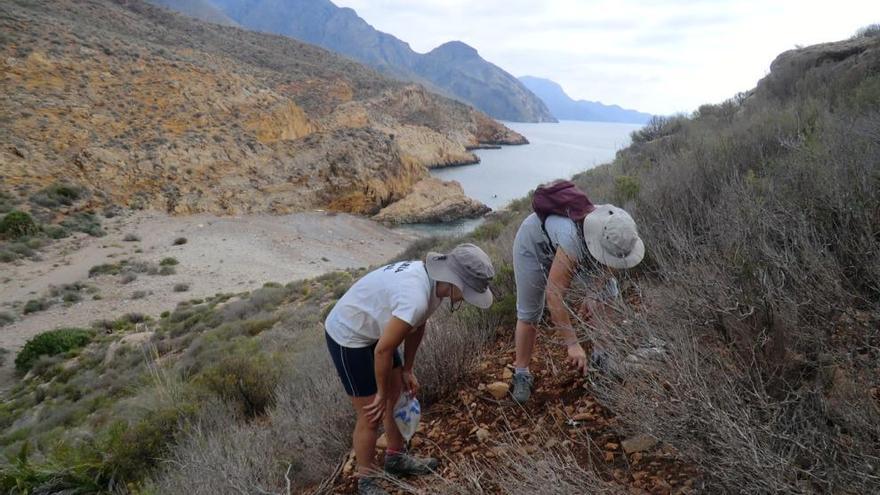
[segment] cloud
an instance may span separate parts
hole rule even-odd
[[[477,3],[470,0],[334,0],[335,4],[354,8],[368,23],[411,44],[415,51],[425,52],[449,40],[461,40],[475,47],[483,57],[515,75],[530,74],[555,80],[574,98],[600,101],[660,114],[693,110],[706,102],[719,102],[751,87],[765,74],[776,55],[795,46],[847,38],[861,26],[880,20],[880,2],[865,0],[836,0],[832,9],[824,2],[793,0],[486,0]]]

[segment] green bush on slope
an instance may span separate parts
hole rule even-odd
[[[63,328],[42,333],[29,340],[17,355],[15,361],[16,370],[23,373],[29,370],[38,358],[45,356],[52,356],[82,347],[89,343],[93,336],[93,331],[75,328]]]
[[[0,222],[0,235],[13,240],[28,236],[39,234],[39,228],[29,213],[14,210],[6,214]]]

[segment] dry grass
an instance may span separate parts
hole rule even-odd
[[[877,77],[838,77],[846,69],[821,67],[805,74],[787,73],[783,77],[798,79],[801,94],[789,101],[770,84],[783,76],[775,75],[751,97],[701,109],[692,119],[678,119],[619,154],[613,164],[577,178],[599,200],[615,197],[615,176],[628,175],[639,181],[639,191],[628,204],[650,251],[637,277],[643,301],[641,308],[621,308],[622,315],[584,329],[584,334],[603,343],[622,366],[617,376],[596,376],[597,389],[629,430],[647,432],[675,446],[685,457],[702,467],[713,493],[870,493],[880,489],[880,450],[876,425],[880,423],[880,403],[876,394],[880,372],[880,284],[880,147],[876,138],[880,122],[877,106],[866,105],[866,94],[879,95]],[[627,366],[625,360],[646,346],[663,349],[643,366]],[[807,96],[804,88],[817,88],[822,77],[826,100]]]

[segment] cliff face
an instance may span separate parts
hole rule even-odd
[[[460,184],[455,181],[442,181],[436,178],[430,177],[422,180],[415,185],[413,192],[405,198],[382,209],[373,219],[391,224],[448,222],[464,218],[473,218],[481,216],[491,210],[487,206],[466,196]]]
[[[537,122],[555,122],[556,120],[543,102],[513,76],[480,57],[475,49],[461,42],[455,41],[441,45],[427,54],[420,54],[412,50],[409,44],[389,34],[376,30],[349,8],[339,8],[328,0],[211,0],[212,4],[241,25],[252,29],[286,35],[344,54],[373,67],[385,74],[405,81],[421,83],[442,94],[454,97],[472,105],[495,118],[512,121]],[[160,0],[182,11],[184,6],[176,7],[175,2],[185,3],[193,0]]]
[[[23,195],[53,182],[72,181],[92,189],[94,202],[153,207],[180,214],[198,212],[236,213],[265,211],[285,212],[323,206],[369,215],[407,194],[429,167],[472,162],[476,159],[465,147],[496,137],[511,144],[525,139],[466,105],[385,78],[358,64],[296,40],[200,22],[135,0],[93,0],[45,2],[14,0],[1,5],[0,29],[8,39],[0,57],[0,112],[4,117],[4,131],[0,136],[0,177],[4,189]]]

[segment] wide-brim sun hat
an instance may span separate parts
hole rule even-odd
[[[492,305],[494,298],[489,286],[489,282],[495,274],[490,258],[478,247],[472,244],[460,244],[447,254],[432,252],[427,253],[425,265],[429,276],[436,281],[451,283],[461,290],[465,301],[482,309],[487,309]]]
[[[583,224],[584,237],[590,254],[599,262],[612,268],[623,269],[631,268],[639,264],[644,257],[645,251],[644,243],[638,234],[635,222],[625,210],[610,204],[596,206],[592,212],[585,217]]]

